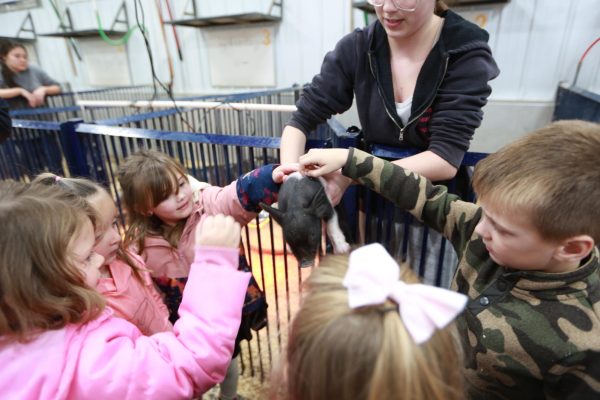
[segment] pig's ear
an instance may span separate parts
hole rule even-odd
[[[276,208],[266,204],[267,203],[260,202],[259,204],[261,208],[269,213],[274,219],[277,222],[281,225],[284,217],[284,213],[280,210]]]
[[[309,212],[321,219],[330,219],[333,213],[333,208],[327,196],[323,187],[322,186],[312,199],[311,203],[308,208]]]

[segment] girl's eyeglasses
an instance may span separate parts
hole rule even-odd
[[[407,12],[411,12],[415,11],[419,4],[420,0],[392,0],[392,2],[397,9],[403,11]],[[385,0],[367,0],[368,3],[375,7],[383,7]]]

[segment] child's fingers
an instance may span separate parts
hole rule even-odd
[[[314,166],[309,167],[311,168],[307,168],[303,170],[303,172],[306,176],[313,177],[319,177],[325,175],[329,172],[327,166],[318,167]]]
[[[286,164],[282,164],[275,169],[287,175],[288,174],[298,171],[299,167],[299,163],[288,163]]]
[[[348,154],[348,149],[311,149],[309,152],[299,157],[299,162],[302,172],[306,175],[315,177],[324,175],[337,170],[343,167],[346,161]]]
[[[301,155],[299,158],[299,164],[301,168],[305,168],[306,166],[318,164],[321,162],[320,151],[316,149],[311,149],[310,151],[305,154]]]
[[[300,169],[299,163],[290,163],[288,164],[283,164],[279,166],[273,170],[272,178],[275,183],[280,183],[285,182],[291,173],[296,172]]]

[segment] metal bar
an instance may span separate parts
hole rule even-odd
[[[213,101],[183,101],[179,100],[173,101],[157,100],[151,101],[139,100],[135,101],[121,100],[78,100],[77,105],[83,107],[128,107],[145,108],[149,107],[158,108],[206,108],[236,110],[255,110],[268,111],[293,112],[297,109],[295,105],[265,104],[245,103],[228,103]]]

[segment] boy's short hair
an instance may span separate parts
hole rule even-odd
[[[478,163],[474,170],[473,187],[479,199],[484,203],[491,204],[507,213],[527,216],[543,238],[550,240],[561,240],[578,235],[585,234],[591,236],[596,243],[600,243],[600,207],[597,202],[600,197],[600,124],[574,120],[566,120],[552,123],[506,146]]]

